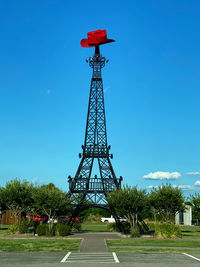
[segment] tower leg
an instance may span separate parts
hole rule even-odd
[[[87,193],[84,193],[81,199],[78,204],[77,204],[75,209],[72,214],[68,223],[68,224],[70,227],[71,229],[74,223],[75,219],[78,215],[82,209],[84,200],[85,200],[86,194]]]
[[[116,222],[118,228],[120,232],[124,233],[124,230],[121,222],[120,221],[120,220],[117,214],[116,213],[115,209],[113,208],[109,208],[110,212],[113,216]]]

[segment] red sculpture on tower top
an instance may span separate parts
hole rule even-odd
[[[87,34],[88,38],[86,39],[82,39],[80,43],[82,47],[93,47],[99,45],[105,44],[108,43],[116,41],[112,39],[107,39],[107,34],[106,30],[100,30],[100,29],[95,31],[89,32]]]

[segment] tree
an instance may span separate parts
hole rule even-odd
[[[135,187],[131,187],[127,185],[122,188],[118,189],[117,189],[112,192],[108,194],[106,198],[110,207],[114,207],[117,211],[118,214],[123,217],[126,218],[130,225],[132,231],[133,227],[137,224],[138,219],[138,215],[144,210],[146,202],[146,190],[138,190],[136,186]]]
[[[0,187],[0,210],[2,211],[6,209],[6,204],[5,197],[3,196],[5,196],[4,192],[4,188],[2,187]]]
[[[53,227],[54,221],[55,220],[57,216],[59,216],[63,215],[67,213],[69,209],[70,199],[66,195],[64,192],[57,188],[55,186],[52,182],[47,185],[43,185],[39,187],[35,190],[34,199],[34,205],[36,209],[39,213],[47,215],[49,220],[49,230],[51,231]]]
[[[5,208],[12,211],[15,219],[15,222],[18,222],[19,214],[22,212],[29,212],[32,206],[33,200],[33,185],[29,183],[26,181],[20,181],[22,180],[16,178],[15,180],[12,180],[6,184],[5,188],[1,188],[1,197],[4,204]]]
[[[158,188],[153,188],[150,194],[149,195],[149,201],[151,209],[152,210],[154,214],[154,218],[160,217],[161,220],[166,221],[173,221],[173,223],[175,219],[175,215],[181,211],[184,211],[185,207],[184,201],[185,201],[183,194],[180,188],[171,186],[170,184],[166,184],[166,185],[159,186]]]
[[[190,195],[190,201],[192,205],[193,213],[194,216],[193,217],[199,220],[200,220],[200,194],[198,193],[193,194],[195,195]]]
[[[4,192],[3,194],[4,188],[2,187],[0,187],[0,225],[2,221],[1,222],[2,218],[2,213],[6,210],[6,206],[5,203],[6,205],[4,197]]]

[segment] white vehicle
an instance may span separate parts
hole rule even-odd
[[[102,222],[112,223],[116,221],[115,220],[112,214],[110,218],[108,218],[102,217],[101,219],[101,223]],[[128,220],[124,218],[120,218],[119,216],[120,221],[123,222],[121,221],[126,221]]]

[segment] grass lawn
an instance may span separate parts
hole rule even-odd
[[[4,225],[0,224],[0,236],[5,235],[7,234],[7,230],[9,226],[10,225]]]
[[[46,251],[44,252],[52,251],[56,252],[61,251],[78,251],[79,246],[81,241],[81,239],[56,239],[51,238],[47,239],[0,239],[0,252],[11,252],[15,251],[31,252]]]
[[[166,240],[150,239],[146,240],[142,239],[121,239],[119,240],[106,240],[108,247],[110,246],[121,246],[121,247],[112,248],[110,247],[109,250],[111,252],[127,252],[154,253],[152,252],[161,253],[179,253],[183,252],[190,253],[200,253],[200,247],[200,241],[174,240]],[[147,246],[147,248],[142,248],[135,247],[134,249],[134,246]],[[199,249],[195,250],[186,249],[189,248],[199,248]],[[172,248],[174,247],[178,247],[180,249]],[[133,246],[131,247],[124,247],[126,246]],[[159,247],[161,248],[156,248]]]
[[[200,239],[200,226],[181,226],[180,225],[183,236],[184,239]]]
[[[200,241],[196,241],[178,240],[172,240],[166,239],[168,240],[149,239],[148,240],[144,239],[118,239],[114,240],[106,240],[108,246],[149,246],[154,247],[152,246],[169,247],[182,247],[199,248],[200,251]]]
[[[125,252],[142,253],[191,253],[189,254],[196,253],[200,253],[200,249],[198,250],[192,250],[181,248],[183,249],[164,248],[166,249],[150,248],[109,248],[109,252]]]
[[[108,228],[107,223],[103,223],[99,222],[97,223],[85,222],[83,223],[82,224],[82,229],[83,231],[94,232],[108,232]]]

